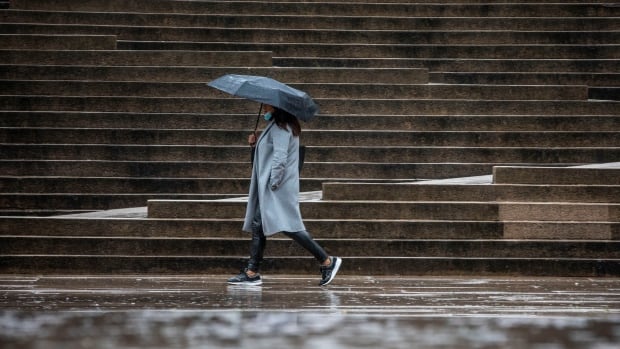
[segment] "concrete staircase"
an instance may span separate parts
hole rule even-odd
[[[321,106],[321,116],[304,126],[302,141],[307,147],[306,163],[302,172],[303,214],[309,229],[331,253],[346,257],[345,273],[392,274],[620,275],[618,162],[620,158],[620,6],[613,1],[520,2],[434,1],[283,2],[108,0],[71,1],[13,0],[9,9],[0,10],[0,214],[0,273],[229,273],[241,265],[248,248],[248,236],[240,232],[250,171],[249,150],[244,140],[254,123],[258,104],[223,95],[204,83],[226,73],[268,75],[309,92]],[[286,238],[269,239],[267,273],[308,273],[316,268],[310,257]]]

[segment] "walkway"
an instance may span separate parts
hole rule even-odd
[[[615,348],[620,341],[620,279],[560,278],[408,278],[341,277],[328,288],[317,287],[318,277],[276,275],[267,275],[263,286],[246,288],[226,285],[223,281],[226,276],[96,277],[34,277],[0,276],[0,342],[6,348],[317,348]]]

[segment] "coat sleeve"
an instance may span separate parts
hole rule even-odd
[[[288,151],[290,139],[290,131],[276,126],[272,129],[273,149],[273,160],[271,169],[270,184],[272,190],[276,190],[280,185],[284,177],[288,158]]]

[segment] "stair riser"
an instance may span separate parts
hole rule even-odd
[[[455,147],[459,146],[466,147],[620,147],[620,139],[617,132],[569,132],[565,133],[559,132],[524,133],[520,132],[490,132],[486,133],[462,132],[418,132],[344,131],[340,132],[330,131],[314,131],[310,130],[303,133],[303,143],[307,146],[338,146],[358,143],[367,146],[437,147],[446,146]],[[143,145],[207,145],[222,146],[241,143],[247,136],[250,131],[168,130],[135,130],[131,131],[108,129],[44,129],[0,128],[0,143],[37,144],[119,144],[128,145],[132,144]]]
[[[226,14],[230,13],[254,15],[274,15],[297,14],[302,13],[306,15],[343,15],[347,16],[372,14],[376,16],[399,17],[507,17],[578,17],[598,16],[603,17],[620,15],[620,10],[613,6],[604,6],[597,4],[488,4],[484,6],[477,4],[449,4],[361,3],[352,8],[350,4],[334,2],[330,3],[268,2],[239,2],[235,3],[221,2],[169,1],[154,2],[146,0],[125,1],[121,0],[111,0],[104,3],[93,0],[83,1],[76,3],[70,1],[52,2],[41,0],[13,0],[11,7],[15,9],[88,11],[113,12],[202,13],[216,14],[221,13]]]
[[[362,58],[372,57],[377,58],[440,58],[447,57],[451,58],[506,59],[617,59],[620,54],[620,45],[569,45],[565,46],[549,45],[508,45],[504,46],[490,45],[483,46],[475,45],[468,46],[452,45],[395,45],[391,44],[379,45],[357,44],[307,44],[285,43],[225,43],[138,41],[124,41],[118,40],[117,48],[124,50],[189,50],[212,51],[272,51],[275,57],[339,57]]]
[[[249,160],[245,162],[228,162],[224,163],[216,162],[141,162],[137,161],[123,162],[88,160],[55,161],[51,160],[34,161],[22,160],[6,160],[0,162],[0,176],[53,176],[76,177],[168,177],[191,178],[221,178],[225,177],[238,178],[248,177],[251,170]],[[443,178],[447,175],[451,177],[460,177],[472,175],[485,175],[491,172],[494,164],[468,164],[464,163],[446,164],[441,163],[431,164],[408,164],[336,163],[330,162],[324,163],[306,162],[300,174],[302,178],[319,178],[336,180],[343,179],[390,179],[408,181],[417,178]]]
[[[498,116],[442,115],[433,116],[421,115],[392,115],[388,117],[375,116],[368,113],[357,115],[322,115],[316,121],[302,124],[303,130],[392,130],[415,131],[581,131],[620,131],[620,116],[598,116],[594,115],[584,116],[502,115]],[[5,127],[100,128],[140,128],[163,129],[240,129],[251,130],[255,127],[256,114],[231,114],[223,116],[218,114],[103,113],[97,112],[22,112],[0,111],[0,126]]]
[[[579,164],[613,162],[620,158],[620,148],[556,148],[552,149],[542,148],[419,148],[411,147],[403,148],[341,147],[306,147],[306,162],[359,162],[382,163],[398,162],[411,163],[480,163],[513,165],[518,164],[528,165],[539,164],[571,165]],[[226,161],[238,162],[247,160],[251,154],[247,146],[231,147],[203,146],[118,146],[96,145],[4,145],[0,150],[0,159],[39,159],[62,160],[83,159],[121,161]]]
[[[149,200],[161,199],[178,200],[216,200],[247,195],[247,193],[243,194],[181,194],[177,193],[171,194],[138,194],[116,193],[82,193],[78,194],[72,193],[48,193],[44,194],[30,193],[14,193],[10,194],[0,194],[0,216],[26,215],[33,216],[44,216],[68,214],[72,212],[95,211],[119,209],[130,207],[144,207]]]
[[[492,259],[412,258],[364,258],[347,258],[340,272],[343,275],[396,275],[469,275],[482,276],[486,275],[543,276],[574,276],[593,277],[620,276],[620,263],[616,260],[576,260],[554,259]],[[122,257],[65,257],[43,256],[39,257],[21,256],[0,256],[0,271],[4,274],[66,275],[71,274],[79,275],[108,274],[229,274],[248,263],[244,258],[236,257]],[[310,257],[296,258],[268,258],[263,262],[262,272],[268,274],[310,274],[319,276],[316,262]]]
[[[0,50],[32,50],[36,49],[41,50],[114,50],[117,46],[117,37],[113,35],[105,35],[100,34],[86,35],[64,35],[60,36],[44,35],[6,35],[12,31],[5,30],[4,26],[0,24]],[[51,33],[48,31],[44,31],[40,34],[46,34]]]
[[[0,218],[0,235],[61,236],[85,236],[146,237],[215,237],[249,239],[250,235],[241,231],[243,216],[235,219],[219,220],[114,219],[36,218]],[[305,226],[315,238],[400,239],[497,239],[502,237],[502,223],[494,222],[425,221],[345,220],[320,220],[304,219]]]
[[[0,191],[7,193],[113,193],[138,194],[142,193],[175,194],[232,194],[247,195],[250,178],[224,178],[211,179],[197,178],[193,179],[171,178],[87,178],[79,177],[73,178],[31,177],[15,178],[5,177],[0,179]],[[301,191],[313,191],[321,189],[322,181],[311,179],[301,179]]]
[[[227,163],[215,162],[142,162],[119,162],[86,160],[82,161],[55,161],[51,160],[35,161],[20,160],[8,161],[0,161],[0,175],[5,176],[54,176],[77,177],[158,177],[201,178],[220,178],[224,177],[235,178],[241,178],[248,177],[251,172],[251,165],[248,157],[246,162]],[[310,165],[305,163],[304,174],[308,174]]]
[[[373,16],[352,16],[348,14],[344,16],[280,15],[265,14],[261,16],[260,27],[265,28],[288,29],[310,29],[325,28],[354,30],[361,28],[368,30],[452,30],[456,31],[473,30],[530,30],[563,31],[620,30],[620,25],[616,18],[601,17],[597,18],[543,18],[479,17],[475,18],[461,17],[431,17],[423,18],[392,16],[385,17]],[[28,11],[13,10],[0,12],[0,23],[94,24],[99,25],[195,27],[256,28],[256,17],[251,15],[212,15],[207,13],[181,14],[132,13],[78,12],[70,12]]]
[[[598,73],[594,74],[586,73],[556,73],[552,74],[546,73],[478,73],[474,72],[468,73],[462,73],[446,72],[444,73],[431,73],[429,77],[432,83],[459,84],[472,84],[525,85],[529,84],[534,85],[576,85],[583,84],[589,86],[620,86],[620,74],[612,73]]]
[[[597,186],[589,184],[582,186],[551,186],[547,185],[525,186],[497,185],[413,185],[367,184],[363,185],[346,183],[323,183],[323,200],[375,200],[379,197],[383,200],[406,201],[468,201],[533,202],[575,202],[584,203],[588,202],[611,203],[617,202],[620,197],[620,186]]]
[[[399,99],[393,100],[371,99],[316,99],[323,115],[332,114],[366,114],[371,110],[374,114],[387,115],[448,115],[452,114],[483,115],[521,115],[525,114],[548,115],[617,115],[616,110],[620,109],[620,102],[552,101],[494,101],[442,100],[421,100]],[[197,98],[158,98],[136,97],[67,97],[45,96],[1,96],[0,101],[0,108],[9,111],[86,111],[170,113],[207,113],[220,110],[229,113],[246,113],[251,110],[257,110],[258,102],[228,98],[219,99]]]
[[[620,240],[620,223],[595,223],[589,222],[585,223],[579,222],[504,222],[504,239],[517,239],[521,240],[534,239],[563,240],[580,240],[584,239],[601,240]]]
[[[620,258],[620,242],[547,242],[432,240],[342,240],[316,239],[329,255],[364,257],[428,257],[477,258],[482,257],[505,258],[584,258],[615,259]],[[242,239],[180,239],[168,238],[164,239],[90,238],[20,237],[0,237],[0,255],[77,255],[188,256],[243,256],[249,252],[250,238]],[[292,240],[278,237],[269,239],[265,254],[271,256],[304,256],[309,253]]]
[[[465,85],[458,86],[436,85],[425,85],[355,84],[304,84],[292,83],[291,86],[306,92],[315,98],[359,98],[382,99],[396,98],[405,99],[457,99],[508,100],[588,100],[588,88],[584,86],[501,86],[489,85],[485,86]],[[226,98],[230,96],[203,83],[177,83],[109,82],[46,81],[9,81],[1,81],[0,90],[0,95],[41,95],[64,96],[133,96],[156,97],[191,97]]]
[[[50,65],[101,65],[138,66],[196,66],[245,67],[249,66],[262,67],[272,66],[272,52],[186,52],[164,51],[155,52],[147,51],[98,51],[88,50],[76,51],[66,50],[62,51],[12,50],[0,50],[0,61],[4,64],[27,64]]]
[[[530,204],[524,203],[519,204],[501,203],[499,206],[499,219],[502,221],[521,221],[525,220],[534,221],[573,221],[582,222],[587,221],[610,222],[620,222],[620,204],[547,204],[543,203],[539,204],[534,203]]]
[[[561,184],[574,185],[578,184],[587,185],[620,185],[620,169],[616,168],[569,168],[531,167],[527,168],[511,167],[496,167],[493,172],[494,183],[499,184],[505,183],[510,184],[537,184],[544,185]],[[616,197],[620,198],[620,195]]]
[[[585,204],[575,203],[571,204],[525,203],[446,202],[304,202],[300,204],[302,216],[311,219],[315,218],[328,219],[366,219],[372,217],[376,219],[403,219],[448,220],[535,221],[569,221],[620,222],[620,204]],[[182,202],[153,200],[148,202],[148,214],[150,218],[232,218],[245,217],[245,203],[186,201]]]
[[[9,80],[56,80],[60,78],[64,80],[123,81],[183,82],[187,83],[194,82],[205,83],[226,74],[239,74],[268,76],[286,83],[363,83],[424,84],[428,82],[428,73],[426,69],[368,69],[328,68],[324,69],[302,68],[259,68],[211,67],[155,67],[70,66],[17,65],[0,65],[0,79]]]
[[[620,60],[608,59],[493,59],[467,58],[433,58],[429,59],[419,58],[346,58],[308,57],[273,57],[273,64],[282,67],[345,67],[368,68],[372,67],[425,68],[433,72],[556,72],[560,73],[573,72],[607,73],[620,71]]]
[[[309,219],[367,219],[371,217],[375,219],[387,219],[464,220],[497,220],[498,214],[498,205],[490,203],[429,203],[347,202],[332,203],[320,202],[304,202],[300,204],[302,216]],[[245,203],[228,202],[172,201],[161,201],[153,200],[148,203],[149,218],[237,218],[245,216]]]
[[[529,44],[600,45],[620,42],[620,33],[612,31],[572,32],[518,31],[430,31],[426,32],[418,30],[405,31],[401,30],[385,31],[352,30],[348,31],[328,29],[276,29],[254,28],[243,29],[233,28],[183,28],[146,26],[142,27],[134,26],[44,25],[46,24],[0,23],[0,32],[7,34],[86,35],[111,35],[110,46],[95,46],[91,48],[82,41],[82,46],[77,45],[73,49],[112,49],[116,47],[115,37],[124,41],[190,41],[197,42],[312,43],[334,44],[345,43],[368,44],[450,45],[455,44],[486,45],[490,44],[503,45]],[[61,48],[72,49],[73,46],[50,47],[48,48]],[[30,46],[21,46],[19,48],[35,47]]]

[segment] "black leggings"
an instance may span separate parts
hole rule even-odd
[[[250,252],[250,257],[247,268],[254,272],[258,272],[263,258],[263,254],[266,244],[266,238],[263,232],[260,211],[258,208],[252,223],[252,236]],[[329,257],[325,251],[312,237],[309,232],[305,231],[291,232],[281,232],[295,241],[314,256],[319,263],[323,263]]]

